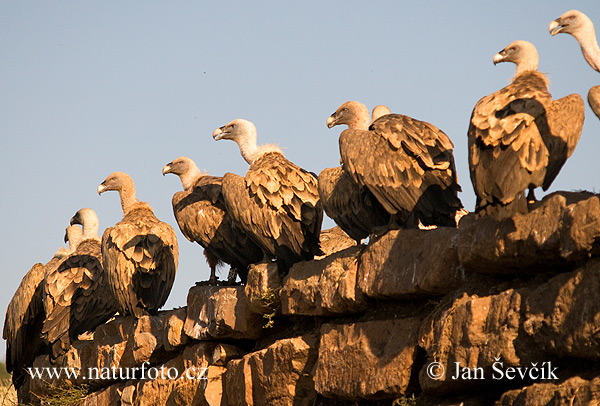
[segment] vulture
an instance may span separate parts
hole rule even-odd
[[[71,344],[80,334],[93,330],[110,319],[117,311],[116,303],[111,292],[106,275],[101,264],[102,259],[100,240],[98,236],[98,217],[92,209],[83,208],[72,217],[67,232],[71,252],[63,259],[57,267],[47,267],[44,284],[44,304],[46,315],[42,332],[50,344],[52,357],[56,358],[67,350]]]
[[[367,188],[388,213],[392,216],[394,223],[402,227],[415,228],[421,226],[456,226],[455,214],[463,207],[457,195],[461,189],[457,182],[453,153],[453,145],[446,134],[431,124],[398,114],[391,114],[380,117],[369,126],[369,117],[367,108],[360,103],[352,101],[343,104],[327,120],[328,128],[343,123],[350,127],[341,133],[339,141],[341,157],[344,169],[356,183]]]
[[[383,116],[391,114],[391,111],[387,106],[383,105],[378,105],[373,108],[371,121],[373,122],[377,120],[379,118]]]
[[[209,283],[213,285],[217,284],[216,267],[223,262],[229,264],[235,272],[239,275],[242,282],[246,284],[249,264],[260,262],[263,258],[263,252],[233,220],[226,209],[222,191],[222,178],[201,173],[194,161],[186,157],[179,157],[164,166],[162,171],[163,175],[170,173],[178,175],[180,179],[184,190],[174,194],[172,204],[175,217],[181,231],[189,241],[196,242],[202,246],[211,271]]]
[[[115,298],[119,312],[123,315],[133,315],[136,319],[148,314],[154,315],[167,300],[175,278],[178,261],[178,246],[176,236],[172,227],[156,218],[150,205],[137,200],[134,183],[129,175],[119,172],[110,174],[97,188],[99,194],[111,190],[118,191],[124,216],[122,221],[104,231],[101,244],[102,265],[107,275],[110,288]]]
[[[368,188],[355,182],[349,173],[345,171],[343,167],[325,168],[319,175],[318,180],[319,192],[324,211],[339,225],[341,229],[359,244],[365,238],[371,234],[374,229],[386,226],[390,221],[390,215],[378,201]],[[346,124],[353,129],[367,129],[370,124],[368,120],[368,112],[363,104],[357,104],[356,108],[361,109],[362,114],[357,117],[353,115],[341,113],[339,118],[329,118],[327,122],[328,127],[332,129],[333,125]],[[377,112],[389,114],[389,109],[384,106],[377,106],[373,111],[373,116],[375,120]],[[381,108],[388,109],[386,113]],[[361,122],[356,119],[363,119]]]
[[[213,131],[214,140],[228,139],[235,141],[239,146],[241,154],[250,166],[245,177],[229,173],[224,174],[222,182],[223,195],[228,213],[254,240],[267,256],[276,257],[280,273],[285,274],[294,263],[304,260],[311,260],[316,255],[322,255],[319,239],[323,214],[322,206],[319,196],[316,176],[287,160],[280,149],[273,145],[257,146],[257,134],[255,125],[248,120],[237,119]]]
[[[3,332],[3,337],[6,341],[6,367],[8,372],[12,372],[12,380],[17,390],[23,383],[26,372],[26,368],[31,366],[37,355],[47,353],[47,343],[42,336],[43,323],[46,317],[44,306],[44,281],[47,269],[56,269],[65,257],[74,250],[74,245],[70,245],[69,249],[61,248],[55,253],[52,259],[45,264],[37,263],[29,270],[22,280],[7,308]],[[81,229],[67,229],[65,241],[67,241],[69,234],[74,241],[81,239]]]
[[[26,372],[26,368],[31,366],[36,356],[45,352],[46,343],[41,336],[42,329],[45,316],[43,302],[43,283],[46,266],[40,263],[36,263],[23,278],[7,308],[3,332],[3,337],[6,341],[6,367],[8,372],[12,372],[12,379],[14,386],[18,389],[23,383]],[[56,261],[56,257],[49,262]]]
[[[549,28],[550,34],[553,36],[560,33],[567,33],[572,35],[577,40],[581,47],[584,58],[593,69],[600,72],[600,48],[598,45],[595,33],[594,25],[587,15],[577,10],[572,10],[565,13],[555,20],[550,23]],[[588,103],[597,117],[600,118],[600,85],[590,88],[588,95]]]
[[[523,211],[526,204],[523,196],[525,189],[529,190],[527,202],[535,201],[533,190],[540,185],[545,191],[550,186],[568,157],[573,153],[581,133],[584,117],[584,106],[582,98],[575,93],[554,101],[548,91],[548,81],[545,75],[537,71],[538,55],[534,45],[526,41],[515,41],[494,56],[493,63],[510,62],[516,63],[516,75],[508,86],[479,100],[473,109],[468,132],[469,160],[471,179],[477,198],[476,213],[491,214],[491,209],[500,207],[506,213],[516,210]]]

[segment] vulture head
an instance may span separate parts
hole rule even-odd
[[[238,144],[241,153],[245,160],[251,165],[261,156],[265,153],[270,152],[281,152],[281,150],[274,146],[269,145],[260,147],[257,147],[257,131],[255,125],[250,121],[242,119],[236,119],[227,124],[226,125],[216,129],[213,133],[213,138],[217,141],[223,139],[233,140]]]
[[[128,174],[121,172],[115,172],[110,175],[98,186],[97,191],[99,195],[106,191],[118,191],[121,199],[121,203],[124,213],[132,205],[138,202],[135,191],[135,187],[132,179]]]
[[[371,121],[373,122],[375,121],[379,118],[383,116],[391,114],[391,110],[387,106],[383,105],[378,105],[373,108],[371,117]]]
[[[538,67],[538,63],[539,59],[537,50],[533,44],[527,41],[518,40],[513,42],[496,54],[493,58],[494,65],[504,62],[511,62],[517,65],[516,71],[517,75],[523,72],[530,71],[536,71]]]
[[[165,175],[171,173],[179,176],[183,186],[184,190],[190,189],[197,181],[201,176],[201,174],[197,166],[193,160],[187,157],[182,156],[165,165],[162,170],[162,174]]]
[[[598,46],[593,23],[587,15],[577,10],[571,10],[566,12],[558,18],[549,24],[549,31],[552,36],[561,33],[571,34],[579,43],[586,60],[594,70],[600,71],[600,50]]]
[[[367,130],[370,124],[369,112],[364,104],[354,101],[348,101],[340,106],[327,120],[326,124],[329,129],[337,125],[346,125],[351,129],[360,129]]]
[[[99,226],[99,222],[98,217],[95,211],[89,208],[83,208],[78,210],[74,216],[70,220],[70,225],[81,225],[83,229],[83,238],[93,238],[97,237]]]

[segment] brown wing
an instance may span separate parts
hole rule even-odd
[[[250,168],[244,180],[240,184],[240,178],[228,173],[223,180],[223,193],[228,211],[236,222],[241,225],[262,249],[270,255],[276,256],[287,268],[297,261],[311,259],[320,253],[319,236],[323,213],[318,191],[317,179],[314,175],[296,166],[279,153],[267,153],[257,160]]]
[[[592,110],[599,119],[600,119],[600,86],[593,86],[588,93],[588,102]]]
[[[354,240],[359,241],[369,236],[373,229],[388,224],[390,220],[390,215],[381,205],[369,190],[353,181],[349,174],[344,171],[342,167],[326,168],[319,174],[318,183],[319,193],[324,211]]]
[[[45,316],[42,295],[45,266],[40,263],[36,263],[23,278],[7,308],[3,332],[3,337],[6,341],[6,367],[9,372],[13,372],[13,382],[17,388],[22,384],[26,366],[31,366],[35,358],[44,346],[41,336],[42,325]]]
[[[229,264],[239,272],[241,280],[245,282],[248,266],[261,260],[263,256],[262,251],[246,234],[240,227],[235,224],[225,210],[225,205],[222,194],[222,177],[203,176],[193,189],[176,193],[173,197],[173,210],[179,226],[183,234],[192,242],[196,242],[209,251],[207,258],[212,255],[219,260]]]
[[[549,159],[549,154],[536,123],[536,119],[545,117],[545,106],[551,99],[546,87],[546,81],[542,74],[532,72],[518,76],[512,84],[480,100],[476,105],[473,111],[468,132],[469,154],[469,163],[471,178],[478,200],[478,208],[490,203],[508,204],[531,185],[536,186],[542,185]]]
[[[47,314],[42,332],[47,338],[52,348],[52,355],[56,357],[69,348],[72,340],[76,339],[78,335],[87,331],[91,331],[111,318],[117,311],[116,303],[110,290],[106,276],[101,265],[101,248],[98,240],[88,239],[80,243],[76,250],[63,260],[57,268],[46,273],[45,284]]]
[[[544,191],[548,189],[566,161],[573,153],[578,142],[583,128],[585,106],[582,98],[577,94],[572,94],[549,103],[546,109],[547,113],[547,124],[538,119],[538,127],[542,132],[544,141],[549,151],[549,160],[545,178],[542,186]]]
[[[158,220],[154,215],[150,206],[145,203],[138,203],[135,207],[128,211],[123,220],[105,231],[102,240],[102,256],[103,266],[107,274],[111,288],[119,306],[120,313],[131,314],[138,318],[149,313],[154,315],[166,301],[172,287],[176,272],[178,260],[178,247],[175,232],[169,225]]]
[[[455,212],[462,206],[457,196],[460,187],[457,182],[452,150],[453,146],[447,135],[433,125],[398,114],[392,114],[380,118],[371,126],[369,131],[359,130],[345,130],[340,137],[340,151],[344,168],[356,182],[367,187],[390,214],[394,215],[408,226],[417,226],[419,220],[424,224],[455,225]]]

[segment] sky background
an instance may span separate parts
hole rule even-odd
[[[468,172],[467,131],[471,112],[478,99],[507,85],[515,72],[512,64],[493,65],[492,56],[517,38],[534,42],[540,55],[540,71],[548,73],[554,98],[577,92],[586,99],[590,86],[600,84],[600,75],[587,65],[574,38],[564,34],[550,37],[547,24],[571,8],[580,9],[600,26],[599,0],[526,2],[360,1],[293,2],[280,0],[243,2],[73,1],[49,2],[0,2],[0,152],[4,171],[0,181],[1,196],[0,315],[4,313],[24,274],[37,262],[46,263],[61,246],[70,217],[83,206],[96,210],[100,220],[100,233],[123,218],[116,191],[97,196],[96,187],[113,171],[129,172],[136,185],[138,199],[151,203],[158,218],[176,228],[180,250],[179,269],[166,309],[185,305],[188,288],[210,276],[201,247],[186,240],[180,232],[172,213],[171,198],[182,187],[176,175],[161,176],[161,167],[182,154],[193,159],[201,169],[220,176],[227,171],[243,175],[248,168],[234,142],[212,140],[212,131],[238,117],[255,122],[260,143],[278,143],[290,160],[314,173],[339,164],[338,137],[343,128],[326,129],[326,118],[348,99],[365,103],[370,110],[377,104],[387,104],[393,111],[435,124],[452,138],[464,206],[472,211],[475,199]],[[586,103],[586,120],[578,147],[549,190],[596,190],[600,187],[600,123]],[[334,222],[326,220],[322,228],[330,228]],[[4,359],[5,345],[1,344],[0,359]]]

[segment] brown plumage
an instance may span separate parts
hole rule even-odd
[[[319,236],[322,220],[322,206],[319,198],[316,176],[300,168],[286,159],[279,148],[272,146],[256,147],[256,126],[247,120],[238,119],[216,130],[212,135],[216,140],[225,139],[232,139],[239,145],[241,153],[250,166],[245,178],[229,173],[223,176],[223,194],[228,212],[232,217],[254,240],[266,254],[277,258],[280,271],[284,274],[295,262],[312,259],[316,255],[320,255]]]
[[[370,127],[368,112],[365,106],[357,102],[346,102],[327,121],[329,128],[339,124],[347,124],[350,128],[340,133],[340,151],[344,169],[356,183],[367,187],[385,209],[401,226],[417,228],[419,224],[430,225],[456,226],[455,214],[462,206],[457,194],[460,190],[457,180],[452,150],[454,146],[447,135],[431,124],[398,114],[391,114],[378,118]]]
[[[473,110],[468,133],[470,174],[477,198],[477,212],[486,207],[506,206],[514,202],[513,209],[523,210],[524,205],[523,192],[528,188],[530,192],[529,200],[534,200],[533,189],[540,186],[545,190],[550,186],[568,157],[572,154],[581,134],[584,117],[584,106],[581,97],[575,94],[553,101],[548,89],[546,76],[536,71],[538,61],[537,52],[532,44],[525,41],[516,41],[494,56],[494,63],[513,62],[517,64],[517,73],[511,84],[479,101]]]
[[[233,220],[227,212],[222,192],[222,178],[201,173],[196,165],[190,158],[180,157],[165,165],[162,171],[163,175],[170,173],[178,175],[182,183],[184,190],[174,194],[172,201],[174,214],[180,229],[184,235],[189,241],[199,243],[205,250],[205,255],[211,269],[210,283],[216,284],[216,267],[222,261],[232,266],[244,284],[247,280],[248,268],[250,264],[260,262],[263,257],[263,252]]]
[[[68,349],[72,341],[84,332],[91,331],[111,318],[117,311],[117,305],[109,286],[107,277],[102,267],[101,247],[98,235],[98,219],[96,214],[92,209],[85,208],[78,211],[71,219],[71,225],[68,229],[70,247],[75,249],[64,258],[57,267],[47,268],[44,287],[44,304],[46,311],[46,318],[42,332],[49,342],[52,356],[57,357]],[[83,229],[81,237],[74,240],[72,230],[82,230],[76,224],[81,224]]]
[[[42,327],[45,316],[43,304],[43,283],[45,271],[45,265],[37,262],[23,278],[7,308],[3,332],[3,337],[6,341],[6,367],[8,372],[12,372],[12,380],[17,390],[22,384],[26,373],[26,368],[31,366],[36,356],[41,353],[45,352],[46,345],[41,336]]]
[[[558,18],[550,23],[549,30],[552,36],[561,33],[571,34],[577,40],[580,45],[583,56],[590,66],[596,71],[600,72],[600,48],[597,42],[595,31],[593,23],[589,17],[583,13],[577,10],[570,10],[562,15]],[[595,114],[600,120],[600,86],[593,86],[588,93],[588,103]]]
[[[390,216],[373,195],[366,187],[355,182],[349,174],[340,167],[324,169],[319,175],[318,182],[319,191],[324,211],[331,218],[353,239],[359,244],[361,240],[369,236],[374,229],[387,225],[390,221]],[[355,129],[367,129],[370,123],[355,120],[369,117],[364,105],[357,105],[356,108],[361,109],[363,114],[355,115],[342,113],[338,116],[333,115],[328,118],[327,124],[330,129],[335,125],[345,124],[348,120],[348,127]],[[373,111],[373,120],[389,113],[389,109],[384,106],[377,106]],[[346,102],[343,106],[349,106]]]
[[[134,184],[128,174],[116,172],[107,177],[105,181],[97,187],[99,195],[108,190],[115,190],[119,192],[124,215],[123,220],[112,227],[106,229],[102,238],[102,265],[108,277],[110,287],[116,299],[120,314],[131,315],[137,318],[149,314],[156,314],[159,308],[164,305],[171,290],[175,276],[178,262],[178,246],[175,233],[172,227],[156,218],[149,204],[137,201]]]

